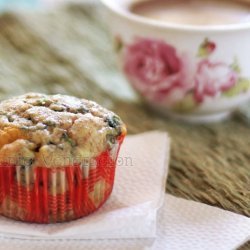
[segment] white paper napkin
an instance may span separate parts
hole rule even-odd
[[[154,237],[156,232],[156,225],[157,211],[164,201],[165,185],[167,176],[169,149],[169,139],[165,133],[157,132],[152,132],[146,134],[134,136],[126,138],[119,155],[114,190],[109,200],[103,207],[93,214],[85,218],[73,222],[50,225],[40,225],[16,222],[0,216],[0,234],[7,234],[15,237],[28,239],[36,237],[40,239],[44,238],[63,239],[67,238],[72,239],[106,239],[129,238],[137,238]]]
[[[173,250],[177,249],[186,250],[233,250],[245,243],[250,236],[250,218],[203,204],[174,197],[170,195],[166,195],[163,208],[160,210],[159,215],[157,239],[153,245],[152,249]]]
[[[237,248],[249,239],[250,241],[250,219],[239,215],[206,205],[182,199],[176,198],[170,195],[165,195],[165,202],[158,215],[157,239],[147,239],[103,240],[20,240],[4,237],[0,238],[0,250],[4,250],[8,249],[13,250],[45,250],[97,250],[191,250],[232,250]]]

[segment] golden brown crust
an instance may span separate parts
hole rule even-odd
[[[118,116],[104,108],[94,102],[69,96],[61,95],[50,95],[31,93],[4,101],[0,105],[0,162],[12,162],[16,164],[21,164],[21,160],[27,162],[35,166],[44,166],[51,167],[64,166],[71,162],[76,163],[87,157],[94,157],[98,155],[116,142],[117,137],[122,134],[126,128]]]

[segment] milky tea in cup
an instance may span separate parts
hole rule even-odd
[[[245,23],[250,22],[250,4],[244,3],[238,1],[226,0],[159,0],[149,0],[145,1],[138,1],[134,3],[130,6],[130,11],[135,14],[148,18],[169,23],[179,24],[194,25],[206,25],[204,26],[213,25],[221,25],[234,24]]]

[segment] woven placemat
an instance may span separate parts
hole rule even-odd
[[[0,99],[30,91],[37,91],[47,93],[56,93],[69,94],[92,99],[107,107],[112,109],[120,115],[127,124],[130,134],[156,129],[167,130],[172,138],[172,153],[170,171],[167,186],[167,192],[184,198],[202,202],[244,215],[250,216],[250,125],[239,116],[235,116],[232,120],[212,125],[188,125],[165,119],[151,112],[135,98],[135,95],[117,69],[112,50],[112,43],[104,22],[101,10],[93,5],[72,5],[47,13],[5,13],[0,16]],[[242,249],[250,249],[249,245]]]

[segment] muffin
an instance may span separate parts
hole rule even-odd
[[[46,223],[64,222],[83,217],[97,210],[107,199],[111,194],[114,181],[116,162],[120,147],[126,134],[125,126],[119,117],[112,112],[102,107],[95,102],[64,95],[49,95],[32,93],[0,102],[0,214],[13,219],[27,222]]]

